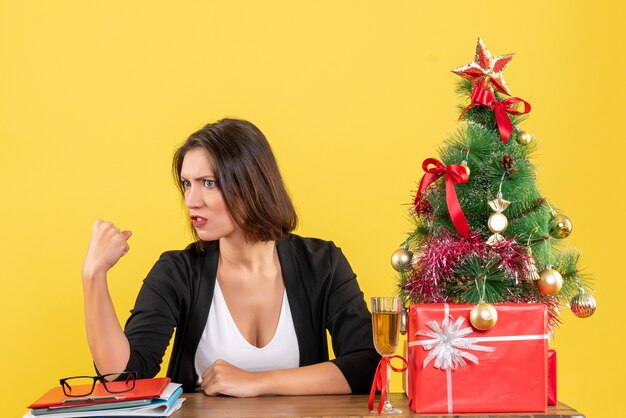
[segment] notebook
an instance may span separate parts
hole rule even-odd
[[[60,385],[50,390],[29,406],[30,409],[62,407],[63,406],[73,406],[122,402],[134,400],[156,398],[160,395],[170,382],[170,378],[166,377],[161,378],[143,379],[136,379],[135,386],[131,391],[120,393],[110,393],[100,384],[96,384],[93,393],[87,396],[78,398],[69,397],[65,395]],[[124,382],[111,382],[106,385],[117,384],[124,384]],[[89,387],[92,385],[85,385]]]

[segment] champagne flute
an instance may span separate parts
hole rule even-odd
[[[402,299],[398,297],[371,297],[372,325],[374,344],[377,351],[382,357],[389,357],[394,355],[397,349],[400,339],[399,334],[402,308],[403,306]],[[386,371],[387,375],[387,396],[385,400],[381,414],[398,414],[402,412],[392,406],[389,400],[389,384],[391,367],[388,362]]]

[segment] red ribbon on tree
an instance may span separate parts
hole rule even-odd
[[[516,115],[529,113],[531,110],[531,105],[527,102],[519,98],[514,97],[506,99],[499,103],[492,91],[485,88],[480,84],[475,84],[471,97],[472,102],[462,113],[459,119],[464,115],[467,110],[474,106],[481,105],[487,106],[493,109],[495,114],[497,124],[503,143],[506,144],[513,130],[513,126],[507,114],[512,114]],[[524,110],[520,111],[510,106],[515,103],[524,103]]]
[[[380,361],[377,367],[371,388],[368,403],[368,407],[371,412],[375,408],[373,407],[376,390],[380,391],[381,394],[377,410],[380,415],[387,395],[388,377],[388,365],[394,372],[404,372],[407,368],[407,361],[402,357],[398,355],[388,357],[383,357]],[[391,363],[391,359],[395,358],[398,358],[404,363],[404,367],[398,368],[394,367]]]
[[[425,173],[421,180],[419,188],[414,201],[414,206],[417,208],[424,191],[429,185],[443,175],[445,175],[446,181],[446,200],[451,219],[457,231],[462,237],[467,238],[469,234],[470,227],[459,203],[455,188],[455,184],[463,184],[468,181],[469,176],[465,167],[458,164],[451,164],[447,166],[435,158],[429,158],[423,161],[422,167]],[[431,163],[435,167],[428,168]]]

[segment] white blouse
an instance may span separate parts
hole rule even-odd
[[[274,335],[271,341],[263,347],[259,348],[249,343],[239,331],[229,311],[217,280],[216,280],[212,302],[207,322],[201,337],[195,356],[195,369],[200,383],[203,372],[219,358],[241,369],[248,371],[264,371],[299,367],[299,352],[298,343],[287,297],[286,290],[284,291],[279,321]]]

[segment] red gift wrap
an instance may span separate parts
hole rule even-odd
[[[547,360],[548,340],[546,307],[542,304],[495,304],[498,315],[497,325],[486,331],[479,331],[473,328],[469,321],[469,314],[475,305],[459,304],[422,304],[410,306],[408,332],[408,385],[409,403],[412,409],[418,413],[531,412],[546,411],[547,402]]]
[[[548,349],[548,364],[547,362],[548,369],[548,388],[547,386],[548,405],[557,405],[557,358],[556,351],[552,349]]]
[[[402,373],[402,390],[408,398],[409,395],[408,388],[408,366],[407,369],[403,372]],[[403,355],[404,359],[408,359],[407,348],[407,342],[405,339],[403,342]]]

